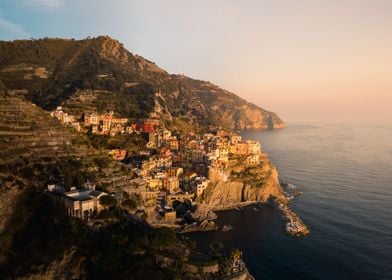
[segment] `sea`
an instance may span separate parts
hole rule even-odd
[[[243,138],[257,140],[262,143],[262,149],[267,152],[273,164],[277,167],[280,180],[292,184],[304,194],[291,200],[290,206],[311,230],[307,237],[291,237],[284,234],[281,221],[275,210],[266,206],[259,209],[252,207],[219,212],[217,223],[221,225],[230,225],[234,228],[228,232],[217,231],[191,234],[191,238],[195,240],[200,250],[208,253],[210,244],[218,242],[223,245],[222,252],[226,253],[235,248],[240,249],[250,272],[257,279],[329,279],[334,280],[345,279],[392,280],[392,125],[340,124],[321,124],[291,123],[284,130],[264,131],[250,131],[242,133]]]

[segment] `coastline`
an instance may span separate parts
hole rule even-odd
[[[181,234],[195,232],[214,231],[222,229],[213,221],[220,215],[216,212],[220,212],[232,210],[236,210],[240,211],[242,207],[248,207],[254,205],[267,205],[272,207],[278,212],[280,217],[283,224],[283,232],[290,236],[297,237],[302,237],[307,236],[310,232],[309,228],[306,225],[293,210],[289,209],[288,202],[283,203],[276,200],[272,202],[268,201],[267,202],[259,201],[250,201],[237,203],[223,206],[211,206],[204,204],[202,204],[203,207],[208,208],[208,212],[212,212],[217,216],[213,219],[208,219],[207,217],[191,224],[187,224],[181,227],[173,225],[171,227],[176,229]],[[163,224],[159,226],[167,226],[167,224]]]
[[[255,205],[259,204],[263,204],[265,202],[259,201],[244,201],[246,202],[241,202],[227,205],[217,206],[210,206],[205,204],[201,204],[204,206],[209,207],[209,210],[215,212],[217,212],[231,210],[238,208],[241,208],[247,206]]]

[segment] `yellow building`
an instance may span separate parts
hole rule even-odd
[[[241,143],[238,143],[230,145],[230,153],[236,155],[247,155],[248,153],[248,145],[249,144],[240,142]]]
[[[179,177],[182,173],[183,175],[184,171],[183,168],[179,167],[171,167],[166,170],[166,175],[169,177]]]
[[[150,179],[149,184],[150,189],[153,190],[158,190],[162,188],[163,187],[163,183],[162,179],[156,178],[152,178],[154,179]]]
[[[103,124],[102,127],[102,133],[105,134],[109,133],[111,128],[112,120],[113,113],[111,112],[106,114],[105,114],[102,120]]]
[[[126,118],[113,118],[112,121],[113,124],[119,124],[123,126],[128,122],[128,119]]]
[[[100,121],[100,116],[98,114],[94,113],[88,113],[84,114],[84,125],[87,126],[95,125],[99,125]]]
[[[256,166],[260,164],[260,155],[258,154],[251,154],[253,155],[249,155],[246,159],[246,165],[250,167],[252,166]]]
[[[228,155],[229,157],[229,149],[227,147],[221,146],[219,149],[219,156],[218,160],[222,162],[228,162],[229,158]]]
[[[170,149],[175,150],[179,150],[179,142],[176,137],[172,137],[171,139],[170,137],[169,146],[170,144]]]
[[[176,177],[167,177],[164,179],[164,183],[163,185],[166,190],[171,194],[172,194],[176,193],[180,191],[179,183],[179,179]]]
[[[255,154],[260,153],[261,149],[261,145],[260,142],[254,141],[248,141],[246,142],[248,146],[248,153],[251,154]]]
[[[242,141],[242,137],[239,135],[233,135],[231,138],[231,143],[236,144],[241,142]]]
[[[167,223],[172,223],[176,222],[176,211],[166,211],[164,215],[164,221]]]

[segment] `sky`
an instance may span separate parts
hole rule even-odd
[[[49,37],[84,38],[88,36],[108,35],[122,42],[128,50],[155,62],[170,73],[183,73],[193,78],[210,81],[262,107],[277,113],[287,122],[304,121],[392,123],[392,0],[268,0],[112,0],[108,1],[92,0],[0,0],[0,40]]]

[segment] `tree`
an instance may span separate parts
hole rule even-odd
[[[129,199],[127,199],[123,201],[122,205],[127,208],[131,210],[136,209],[137,205],[137,203],[135,199],[133,198]]]
[[[106,208],[115,207],[117,204],[117,200],[113,197],[109,195],[106,195],[99,198],[99,200],[100,204]]]
[[[72,178],[70,174],[66,173],[65,175],[64,173],[64,184],[67,191],[69,191],[71,189],[72,185]]]
[[[230,255],[231,259],[234,261],[236,261],[241,260],[242,256],[242,252],[238,249],[233,249]]]
[[[85,180],[81,173],[77,172],[79,173],[76,173],[73,179],[73,183],[76,187],[80,188],[83,184],[85,181]]]

